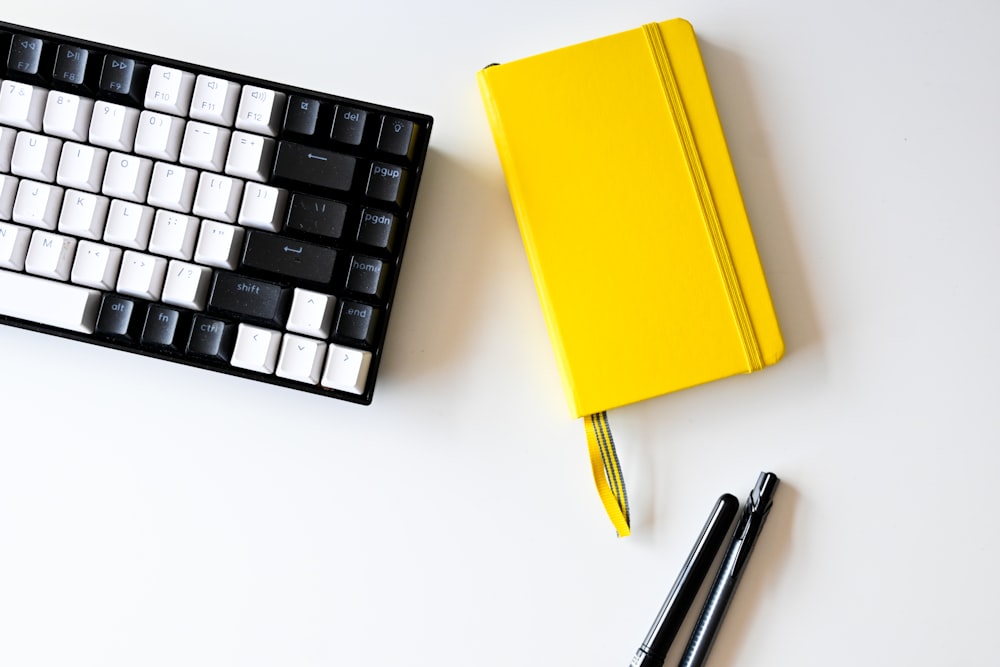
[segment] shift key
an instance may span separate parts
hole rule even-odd
[[[277,148],[273,172],[275,178],[310,184],[328,189],[348,191],[352,186],[357,159],[348,155],[288,141],[279,141]]]
[[[283,327],[287,318],[290,290],[274,283],[224,271],[217,271],[212,284],[208,301],[208,311],[247,318],[278,327]]]

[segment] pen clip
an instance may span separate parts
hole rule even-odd
[[[733,554],[729,566],[728,576],[732,577],[741,570],[750,555],[755,536],[760,530],[773,504],[773,496],[779,480],[777,476],[772,473],[762,472],[759,477],[757,483],[748,496],[745,506],[742,519],[737,529],[740,533],[734,536]]]

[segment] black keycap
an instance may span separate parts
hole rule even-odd
[[[103,299],[95,327],[95,333],[120,342],[132,342],[135,334],[132,319],[135,309],[135,303],[130,299],[112,294],[105,294]]]
[[[284,123],[284,131],[305,135],[313,135],[316,131],[317,121],[319,117],[320,101],[297,95],[290,95],[288,101]]]
[[[53,68],[53,80],[59,83],[75,86],[85,86],[87,82],[86,72],[90,54],[88,50],[65,44],[61,44],[57,47],[55,62]]]
[[[118,99],[136,104],[141,104],[144,98],[146,81],[148,76],[148,68],[143,64],[129,58],[113,54],[105,55],[98,84],[100,90]]]
[[[412,158],[416,144],[417,134],[417,126],[411,121],[390,116],[383,116],[377,144],[379,150],[390,154]]]
[[[347,212],[346,204],[332,200],[296,193],[292,195],[286,222],[286,228],[330,238],[339,238],[342,233]]]
[[[41,66],[44,43],[42,39],[16,34],[12,38],[6,64],[8,72],[15,73],[31,78],[38,78],[42,73]]]
[[[355,157],[287,141],[279,141],[277,148],[273,174],[275,178],[311,184],[325,188],[345,191],[350,190],[353,180],[356,163]]]
[[[180,312],[174,309],[155,304],[149,306],[147,312],[139,341],[141,346],[162,351],[178,352],[187,334],[182,331],[182,317]]]
[[[290,290],[274,283],[224,271],[217,271],[214,277],[208,303],[209,311],[241,317],[251,318],[265,324],[282,327],[287,319]]]
[[[188,355],[220,362],[226,363],[230,360],[234,346],[237,327],[227,322],[198,313],[194,317],[189,337],[185,351]]]
[[[407,178],[407,171],[400,166],[379,162],[374,162],[371,167],[366,190],[366,194],[372,198],[401,205],[405,192],[405,185]]]
[[[387,279],[388,269],[384,262],[375,258],[360,255],[356,255],[351,258],[347,280],[347,288],[354,292],[381,298]]]
[[[398,225],[396,216],[379,210],[366,208],[362,212],[360,225],[358,230],[357,241],[376,248],[393,251]]]
[[[349,301],[340,301],[334,333],[338,336],[361,342],[370,345],[374,342],[377,326],[379,310],[370,305]]]
[[[367,113],[365,111],[342,105],[337,105],[334,116],[332,138],[337,141],[353,145],[358,145],[362,142]]]
[[[268,233],[253,230],[248,233],[242,261],[243,266],[286,277],[327,284],[332,278],[337,252],[331,248]]]

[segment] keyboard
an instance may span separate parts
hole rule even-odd
[[[432,117],[39,30],[0,22],[0,323],[365,405],[370,405],[432,125]]]

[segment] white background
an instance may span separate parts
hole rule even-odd
[[[1000,592],[998,325],[1000,321],[1000,38],[1000,5],[992,0],[549,2],[537,0],[229,3],[49,0],[3,4],[4,20],[434,115],[436,123],[373,406],[360,407],[10,328],[0,328],[0,660],[7,667],[349,665],[602,667],[629,663],[714,502],[723,491],[745,497],[761,469],[783,478],[775,506],[711,657],[710,665],[995,665],[995,598]],[[478,68],[675,16],[690,19],[699,38],[787,345],[787,357],[774,367],[616,410],[610,415],[631,492],[634,535],[618,540],[593,490],[581,423],[570,419],[475,80]]]

